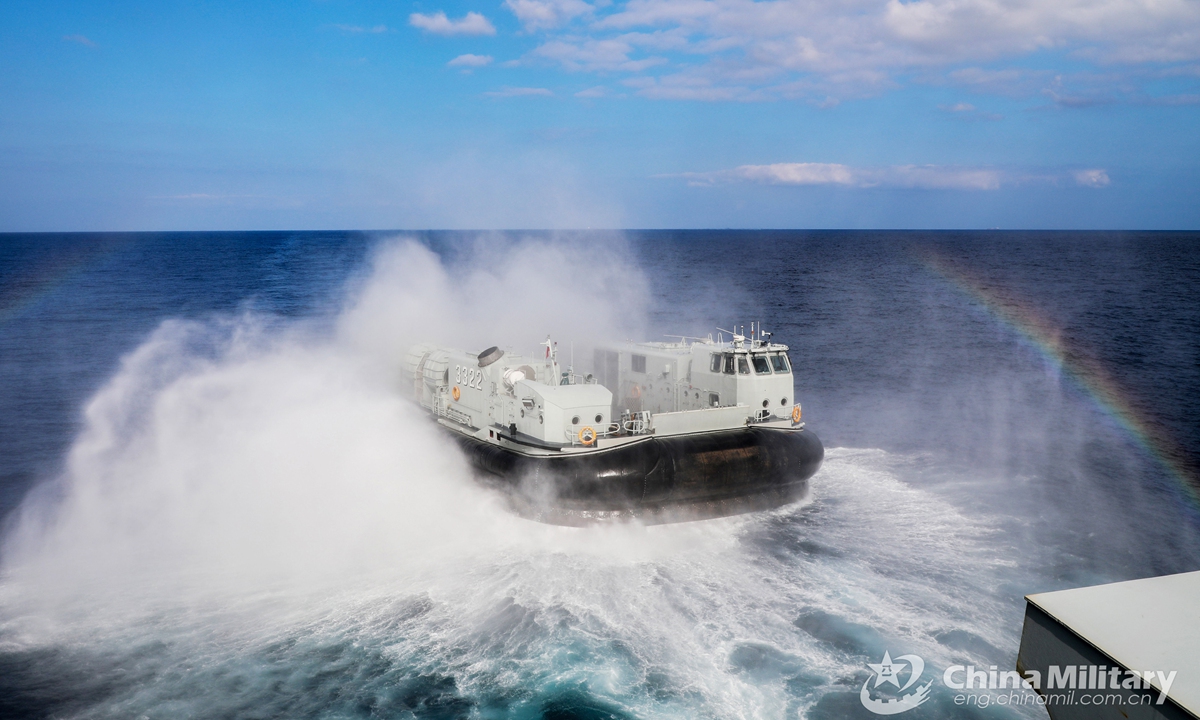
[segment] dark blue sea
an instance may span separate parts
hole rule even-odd
[[[1026,594],[1200,569],[1200,233],[655,231],[616,233],[447,233],[319,232],[0,235],[0,718],[869,718],[858,692],[884,653],[919,655],[934,679],[950,664],[1014,667]],[[520,519],[473,479],[463,459],[397,392],[403,350],[422,339],[475,351],[495,344],[532,352],[551,333],[565,358],[583,365],[596,338],[660,339],[667,333],[701,336],[755,322],[790,347],[804,420],[826,443],[826,459],[805,501],[770,512],[666,526],[554,527]],[[957,706],[939,680],[927,702],[904,718],[1045,718],[1036,705]]]

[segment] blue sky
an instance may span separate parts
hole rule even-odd
[[[508,0],[476,2],[56,2],[5,1],[0,11],[0,231],[73,230],[685,227],[1200,228],[1200,4],[1194,0],[913,0]]]

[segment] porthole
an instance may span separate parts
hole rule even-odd
[[[597,414],[595,417],[595,422],[597,423],[601,423],[603,418],[601,414]]]
[[[524,418],[523,417],[525,416],[525,413],[523,409],[520,412],[520,417]]]
[[[787,405],[788,401],[787,397],[783,397],[780,402],[781,406],[783,406]]]
[[[763,407],[766,408],[769,406],[769,400],[765,399],[764,400],[762,403]]]
[[[580,421],[580,420],[579,416],[574,416],[571,421],[573,425],[578,425]]]

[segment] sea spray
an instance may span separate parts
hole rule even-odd
[[[165,321],[86,406],[84,425],[55,488],[37,494],[4,544],[6,573],[54,586],[56,598],[128,585],[134,578],[160,586],[184,576],[203,577],[205,588],[218,589],[225,580],[253,585],[300,578],[334,582],[346,573],[439,564],[479,547],[494,547],[526,525],[498,510],[494,498],[474,486],[459,452],[396,391],[398,361],[406,345],[431,336],[471,347],[503,339],[536,343],[544,331],[584,339],[608,336],[635,325],[645,290],[643,278],[621,253],[620,243],[582,257],[566,244],[540,240],[464,246],[460,264],[449,265],[419,242],[397,240],[379,245],[368,273],[350,287],[345,309],[332,332],[250,313],[203,322]]]

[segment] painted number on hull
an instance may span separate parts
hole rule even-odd
[[[455,381],[459,384],[464,384],[471,388],[482,389],[482,372],[479,370],[456,365],[456,370]]]

